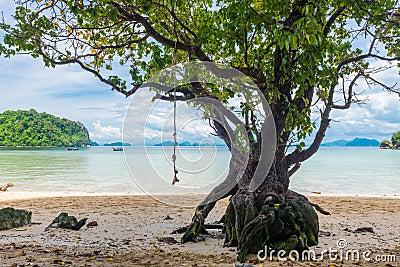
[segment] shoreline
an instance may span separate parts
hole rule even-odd
[[[41,198],[45,198],[76,197],[86,197],[129,196],[147,196],[152,198],[157,199],[157,196],[166,197],[173,196],[171,197],[188,196],[202,196],[204,197],[208,194],[199,193],[181,194],[159,193],[150,195],[144,192],[95,192],[73,191],[42,191],[20,190],[14,190],[10,189],[4,192],[0,192],[0,202],[7,201],[21,200],[25,200]],[[335,194],[313,193],[306,193],[305,196],[309,198],[331,197],[338,198],[367,198],[390,199],[400,199],[400,195],[375,195],[371,194],[367,195],[363,195],[359,194],[353,195],[344,194],[340,195]]]

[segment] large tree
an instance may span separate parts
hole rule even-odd
[[[400,92],[394,86],[377,79],[375,74],[397,65],[400,54],[399,2],[392,0],[383,1],[367,0],[363,1],[349,0],[316,1],[304,0],[237,0],[227,1],[198,0],[194,1],[158,0],[18,0],[13,24],[2,23],[1,27],[6,33],[0,48],[0,53],[7,56],[26,52],[36,58],[42,58],[46,66],[76,64],[127,97],[133,94],[151,75],[175,63],[190,61],[203,61],[226,64],[250,77],[269,104],[276,129],[275,153],[270,170],[257,190],[249,190],[256,167],[265,163],[266,158],[260,156],[263,147],[270,145],[260,139],[266,129],[257,123],[258,119],[250,103],[241,104],[241,116],[250,148],[244,172],[233,188],[222,197],[231,196],[225,215],[226,245],[238,246],[239,260],[243,261],[247,253],[256,252],[266,245],[278,249],[303,251],[318,242],[318,218],[311,203],[303,196],[288,189],[291,175],[299,168],[301,163],[316,153],[331,122],[330,113],[335,109],[345,110],[362,99],[357,95],[361,87],[379,86],[391,92]],[[160,97],[166,101],[175,99],[183,101],[203,97],[211,97],[224,103],[236,95],[227,87],[217,89],[208,83],[194,82],[173,89],[182,95],[176,97],[169,91]],[[209,196],[197,209],[191,224],[183,238],[183,242],[193,240],[204,231],[204,220],[219,198],[209,202]],[[228,133],[232,131],[225,118],[208,117],[212,126],[231,151],[236,149]],[[107,74],[118,64],[128,67],[132,81],[129,85],[122,77]],[[312,110],[319,110],[319,121],[312,121]],[[312,144],[306,148],[304,140],[313,135]],[[231,163],[229,173],[238,173],[238,167]],[[297,149],[287,150],[293,143]],[[216,74],[219,68],[214,68]]]

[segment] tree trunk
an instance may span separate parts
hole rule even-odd
[[[318,243],[318,234],[319,228],[318,217],[312,205],[306,197],[292,191],[288,190],[289,179],[287,166],[283,164],[278,165],[274,164],[269,173],[267,178],[257,191],[249,193],[247,184],[251,181],[247,178],[252,176],[254,166],[249,166],[238,184],[236,190],[231,192],[231,197],[225,213],[225,246],[235,246],[238,250],[238,261],[244,262],[247,254],[256,254],[267,246],[269,251],[274,250],[277,252],[283,250],[289,253],[292,249],[301,252]],[[196,213],[188,230],[182,238],[182,242],[194,241],[197,235],[205,232],[204,223],[205,218],[215,205],[215,202],[198,207]]]

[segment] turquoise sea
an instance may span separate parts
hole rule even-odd
[[[227,149],[223,147],[185,147],[179,148],[177,162],[180,182],[174,186],[170,185],[173,173],[171,160],[172,148],[152,147],[125,147],[124,152],[114,152],[111,147],[93,147],[91,148],[82,148],[77,151],[68,151],[64,148],[50,149],[28,149],[18,148],[12,149],[0,148],[0,186],[10,182],[15,185],[9,191],[59,192],[116,193],[143,193],[147,192],[157,194],[182,193],[208,193],[211,188],[223,180],[226,174],[230,155]],[[291,188],[301,193],[321,192],[321,195],[347,195],[400,196],[400,151],[390,150],[381,150],[375,147],[323,147],[309,160],[303,163],[301,168],[291,179]]]

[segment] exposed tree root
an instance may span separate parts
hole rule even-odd
[[[305,202],[309,203],[311,205],[319,212],[324,215],[331,215],[331,213],[327,211],[326,211],[317,204],[312,203],[303,195],[291,190],[288,190],[286,196],[286,198],[296,198],[300,199]]]
[[[238,260],[242,262],[245,260],[247,254],[252,253],[257,254],[259,250],[263,250],[265,246],[276,251],[283,250],[287,252],[294,250],[301,252],[318,243],[318,218],[315,209],[325,215],[331,215],[326,211],[316,204],[310,202],[305,196],[293,191],[288,190],[285,196],[280,195],[273,192],[262,192],[258,194],[250,193],[236,193],[231,198],[222,222],[225,223],[225,241],[224,246],[234,246],[238,248]],[[189,226],[177,229],[173,233],[185,233],[182,239],[183,243],[190,241],[196,242],[197,235],[207,233],[205,229],[222,229],[222,224],[204,224],[205,218],[214,207],[216,202],[199,206]]]
[[[310,202],[311,205],[319,212],[324,215],[331,215],[331,213],[327,211],[326,211],[317,204],[313,203]]]
[[[226,225],[226,244],[238,243],[238,261],[244,262],[247,254],[252,253],[257,254],[259,250],[263,250],[265,246],[276,251],[283,250],[287,252],[294,250],[301,252],[318,243],[318,217],[310,203],[302,198],[289,198],[281,202],[276,198],[270,197],[266,197],[263,203],[259,206],[260,201],[255,199],[251,194],[247,195],[243,194],[233,196],[227,209],[226,216],[227,220]]]

